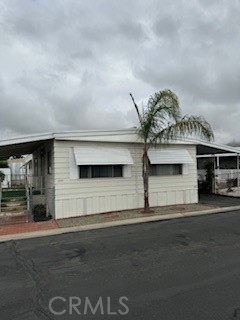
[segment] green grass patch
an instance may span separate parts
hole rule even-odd
[[[38,190],[33,190],[32,193],[34,195],[38,195],[42,193]]]
[[[19,189],[15,190],[11,190],[3,191],[2,194],[2,198],[20,197],[24,197],[26,196],[26,192],[25,189]]]

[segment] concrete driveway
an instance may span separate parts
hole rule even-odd
[[[200,194],[199,199],[200,203],[204,203],[219,206],[221,207],[236,206],[240,205],[240,198],[233,197],[229,196],[216,195]]]
[[[124,227],[99,230],[35,239],[0,243],[0,320],[73,319],[124,319],[139,320],[153,319],[174,320],[178,319],[189,320],[221,320],[232,319],[234,311],[238,320],[237,309],[240,305],[240,212],[230,213]],[[86,316],[84,310],[86,299],[95,305],[101,296],[105,315],[101,315],[101,307],[93,316],[88,306]],[[125,297],[129,312],[126,316],[119,313],[128,310],[118,303],[121,297]],[[61,315],[54,315],[49,309],[49,301],[55,297],[53,308],[55,312],[65,312]],[[69,309],[70,296],[80,314],[73,308]]]

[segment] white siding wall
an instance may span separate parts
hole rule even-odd
[[[89,145],[93,146],[97,143],[88,142],[54,141],[55,167],[55,216],[57,219],[90,214],[119,210],[138,208],[143,207],[143,194],[142,171],[141,163],[142,147],[140,144],[106,143],[98,143],[96,145],[108,146],[110,145],[124,147],[129,149],[133,158],[134,164],[131,169],[131,176],[123,178],[78,179],[73,178],[74,172],[70,174],[69,153],[72,147]],[[190,164],[184,175],[163,177],[150,177],[150,202],[151,206],[156,206],[198,202],[197,187],[197,178],[196,163],[195,146],[179,146],[170,146],[177,149],[183,147],[189,151],[194,161],[194,164]]]

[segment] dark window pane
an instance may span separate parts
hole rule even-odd
[[[150,176],[156,176],[157,175],[156,171],[157,167],[156,165],[150,165],[149,170],[149,171]]]
[[[92,178],[104,178],[111,177],[112,175],[112,173],[111,166],[106,166],[102,165],[104,166],[92,166]]]
[[[100,177],[100,166],[92,166],[92,173],[91,178],[95,178]]]
[[[90,178],[90,166],[86,166],[84,165],[79,167],[80,173],[80,178]]]
[[[174,166],[174,174],[178,175],[181,174],[182,174],[182,165],[178,164]]]
[[[113,166],[105,165],[100,165],[98,166],[92,166],[92,178],[98,178],[111,177],[113,176],[112,167]]]
[[[114,177],[122,177],[123,176],[122,171],[122,165],[115,165],[114,168]]]
[[[113,177],[113,167],[108,165],[104,166],[100,166],[100,177]]]
[[[178,175],[182,174],[182,165],[180,164],[160,164],[156,165],[150,165],[150,175],[153,176],[163,176],[174,175]]]
[[[100,178],[117,177],[121,177],[123,176],[123,172],[122,165],[98,165],[86,166],[82,165],[84,166],[79,166],[79,172],[80,178]]]

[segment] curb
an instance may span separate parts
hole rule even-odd
[[[206,215],[222,213],[240,210],[240,205],[236,206],[224,207],[221,208],[204,210],[202,211],[196,211],[184,213],[177,213],[146,217],[142,217],[138,218],[107,222],[88,225],[82,226],[69,227],[63,228],[32,232],[16,234],[0,236],[0,243],[12,240],[19,240],[26,239],[43,237],[63,234],[77,232],[87,231],[107,228],[130,225],[152,222],[163,221],[175,219],[192,217]]]

